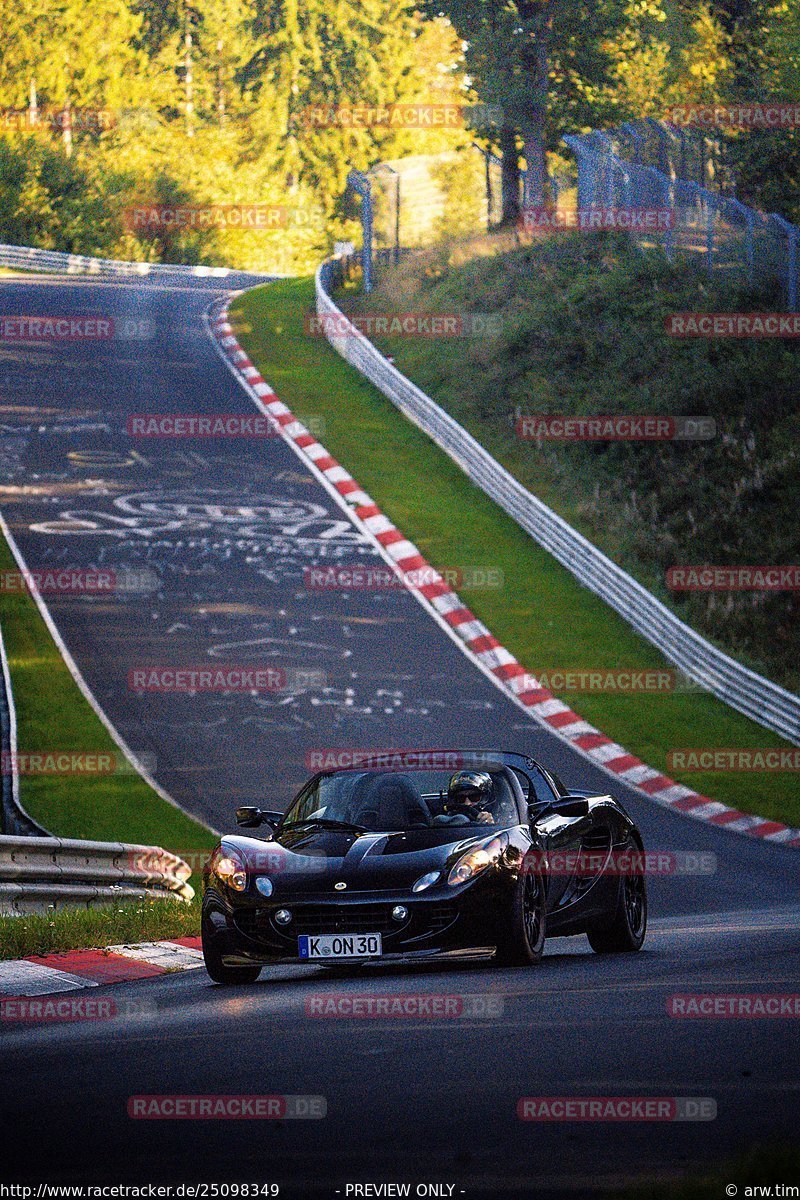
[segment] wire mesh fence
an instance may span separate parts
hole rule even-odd
[[[670,220],[661,228],[632,231],[641,245],[659,245],[670,260],[678,254],[688,256],[710,273],[726,275],[738,283],[778,291],[789,311],[797,312],[800,263],[798,244],[799,229],[777,214],[765,214],[743,204],[732,194],[733,186],[719,144],[706,136],[655,122],[646,122],[608,131],[564,138],[578,162],[578,207],[581,213],[601,208],[669,212]]]
[[[359,256],[365,291],[371,291],[381,270],[398,262],[404,252],[432,245],[447,238],[463,238],[490,231],[502,225],[504,212],[502,159],[489,148],[474,143],[460,150],[432,155],[417,155],[378,163],[367,172],[351,169],[348,176],[348,189],[351,197],[357,197],[362,231],[362,252]],[[526,194],[526,171],[520,170],[517,179],[517,207],[522,212]],[[557,201],[559,194],[572,182],[562,178],[549,180],[549,193]]]
[[[763,213],[738,201],[723,141],[701,129],[684,128],[649,119],[601,132],[567,136],[563,139],[577,160],[577,228],[596,228],[594,216],[610,210],[631,213],[630,231],[642,247],[660,247],[671,261],[680,254],[710,274],[729,278],[734,284],[775,291],[790,312],[797,312],[800,280],[800,230],[779,215]],[[349,189],[361,197],[364,285],[369,292],[381,263],[397,262],[403,249],[425,247],[446,236],[466,236],[498,227],[503,220],[502,160],[489,149],[474,145],[454,154],[414,157],[378,164],[368,172],[350,171]],[[549,204],[555,209],[572,184],[563,174],[548,180]],[[525,228],[525,170],[519,173],[519,203]],[[644,214],[663,214],[664,221],[645,222]]]

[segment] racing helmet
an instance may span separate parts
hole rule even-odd
[[[448,788],[447,808],[451,811],[455,808],[463,810],[476,812],[485,808],[491,802],[493,791],[493,782],[489,772],[474,770],[462,770],[455,773],[451,778]]]

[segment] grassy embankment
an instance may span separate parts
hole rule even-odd
[[[242,295],[232,308],[232,318],[245,348],[282,399],[294,410],[313,415],[324,424],[324,443],[437,568],[491,567],[502,573],[504,587],[464,591],[464,600],[528,669],[535,672],[577,667],[608,669],[665,668],[663,658],[606,605],[581,586],[464,476],[455,464],[328,346],[322,337],[304,333],[304,320],[313,305],[313,283],[308,279],[283,281]],[[704,693],[676,691],[625,696],[600,691],[565,696],[578,712],[653,766],[665,769],[670,748],[714,746],[779,746],[783,741]],[[711,774],[670,772],[690,786],[736,807],[795,824],[800,822],[796,777],[786,773],[755,776],[741,773]],[[456,350],[438,343],[432,349],[445,356],[469,354],[462,341]]]

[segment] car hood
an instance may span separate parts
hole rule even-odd
[[[296,830],[281,832],[269,840],[239,837],[225,838],[224,845],[237,848],[245,856],[251,876],[266,875],[272,880],[276,901],[283,895],[336,895],[335,883],[345,883],[342,893],[388,891],[407,891],[420,876],[434,870],[443,870],[472,845],[481,843],[498,831],[463,834],[456,838],[452,829],[442,828],[390,833],[355,834],[329,830]]]

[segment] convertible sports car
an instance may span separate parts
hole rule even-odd
[[[217,983],[252,983],[267,963],[334,964],[415,960],[451,955],[492,954],[501,965],[530,965],[540,961],[546,937],[586,934],[597,953],[639,950],[645,938],[647,914],[643,844],[639,830],[620,803],[610,796],[568,791],[556,776],[525,755],[494,751],[427,752],[403,760],[425,762],[425,767],[387,767],[385,758],[367,759],[352,768],[319,772],[300,790],[285,814],[251,807],[237,809],[237,823],[245,827],[270,826],[268,836],[223,836],[204,873],[202,940],[206,969]]]

